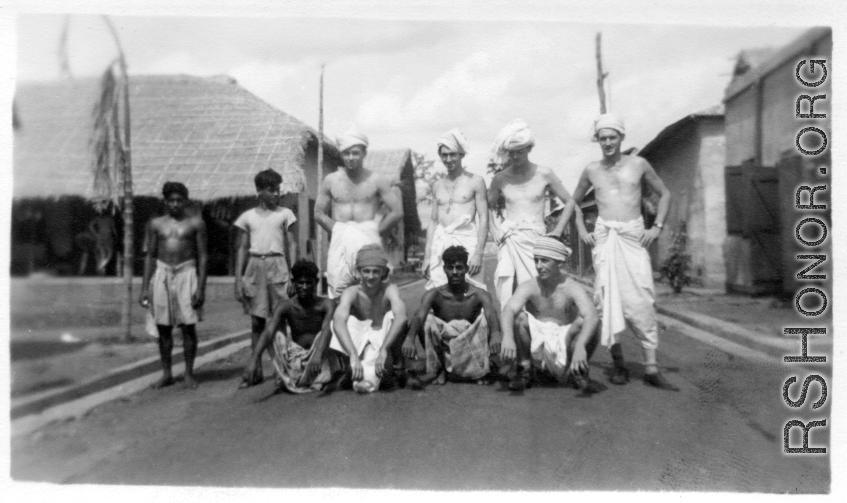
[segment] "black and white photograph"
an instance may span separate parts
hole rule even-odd
[[[841,113],[837,57],[843,7],[831,1],[816,6],[785,2],[496,2],[186,2],[3,2],[0,100],[10,113],[0,140],[7,203],[4,222],[8,336],[0,357],[8,367],[8,460],[3,477],[19,499],[56,501],[94,491],[89,498],[236,499],[300,494],[244,491],[306,489],[317,497],[459,497],[590,491],[623,498],[653,494],[828,495],[844,492],[836,474],[844,465],[833,368],[838,354],[834,250],[844,243],[833,220],[838,159],[831,140]]]

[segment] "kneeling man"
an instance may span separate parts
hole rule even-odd
[[[304,393],[321,390],[331,379],[335,373],[343,370],[343,363],[333,351],[327,351],[331,337],[331,323],[335,308],[335,301],[315,295],[319,271],[314,262],[302,260],[294,264],[291,271],[296,297],[289,299],[284,299],[275,309],[256,345],[244,372],[240,389],[262,382],[256,379],[256,369],[261,363],[261,353],[272,343],[274,351],[273,363],[277,374],[277,384],[294,393]]]
[[[381,247],[371,244],[363,247],[357,252],[356,269],[359,283],[346,288],[341,295],[332,323],[333,336],[330,347],[349,356],[354,391],[369,393],[377,390],[383,377],[398,377],[398,367],[391,368],[390,361],[402,365],[402,355],[392,347],[407,327],[406,309],[396,285],[385,282],[389,273],[387,257]],[[393,355],[389,360],[389,350]]]
[[[448,284],[426,291],[416,315],[412,318],[403,348],[405,358],[414,358],[416,354],[415,335],[419,336],[422,344],[426,349],[426,372],[428,376],[437,376],[435,384],[444,384],[448,373],[452,377],[460,379],[479,380],[487,376],[490,370],[489,352],[497,355],[500,351],[501,337],[499,323],[491,296],[488,292],[469,283],[467,279],[469,253],[463,246],[451,246],[446,249],[441,257]],[[418,388],[422,385],[415,377],[410,380],[412,388]]]
[[[567,383],[569,376],[573,378],[573,384],[584,391],[588,390],[588,362],[599,341],[598,331],[599,315],[589,295],[580,284],[565,274],[565,263],[571,251],[556,238],[542,237],[537,240],[533,252],[537,278],[521,283],[502,311],[503,338],[501,356],[504,360],[518,359],[518,365],[508,388],[521,391],[527,386],[523,373],[530,368],[545,371],[561,383]]]

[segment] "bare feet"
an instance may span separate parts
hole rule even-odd
[[[197,388],[199,384],[193,376],[193,375],[186,374],[184,378],[184,382],[183,384],[184,388],[191,389],[195,389]]]
[[[437,376],[435,382],[436,385],[444,385],[446,382],[446,372],[445,370],[441,370]]]
[[[174,384],[174,381],[172,377],[173,376],[167,375],[161,378],[158,382],[154,384],[153,388],[156,389],[160,389]]]

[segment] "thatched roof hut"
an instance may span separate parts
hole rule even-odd
[[[298,241],[298,257],[306,251],[312,215],[308,209],[311,178],[316,178],[317,132],[294,118],[269,105],[225,76],[206,78],[181,75],[130,77],[133,189],[136,196],[135,221],[137,268],[145,222],[158,211],[161,189],[165,181],[185,182],[193,200],[206,202],[202,211],[209,227],[210,269],[225,273],[232,268],[230,225],[240,212],[255,205],[254,174],[271,167],[283,175],[283,204],[298,213],[302,227]],[[84,200],[94,196],[91,145],[94,108],[99,98],[100,80],[92,78],[18,85],[14,102],[18,125],[14,133],[13,190],[13,228],[19,219],[31,228],[49,230],[12,233],[26,235],[24,248],[13,237],[13,261],[31,264],[18,270],[39,270],[39,262],[52,268],[56,263],[73,263],[81,252],[74,244],[74,236],[83,231],[94,213]],[[324,139],[324,162],[330,171],[343,162],[334,144]],[[39,249],[36,260],[28,249]]]
[[[239,86],[234,79],[225,76],[206,78],[180,75],[130,77],[133,185],[135,195],[158,196],[164,181],[181,181],[189,187],[192,199],[209,200],[254,195],[253,175],[269,166],[283,174],[283,193],[300,193],[305,187],[304,166],[307,146],[317,146],[317,133],[303,123],[271,106]],[[18,87],[15,100],[21,126],[15,133],[13,198],[44,197],[68,195],[92,196],[93,181],[89,141],[93,126],[93,109],[98,99],[99,81],[93,78],[46,83],[24,83]],[[324,154],[328,164],[341,161],[333,143],[324,141]]]
[[[414,172],[412,161],[411,150],[407,148],[402,149],[380,150],[369,150],[365,158],[364,167],[388,177],[397,188],[402,197],[404,216],[402,223],[402,231],[397,234],[403,236],[402,243],[394,243],[403,250],[403,259],[405,261],[409,246],[416,244],[416,237],[420,230],[421,225],[416,208],[416,192]]]

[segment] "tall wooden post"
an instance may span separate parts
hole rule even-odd
[[[318,142],[317,167],[317,177],[316,198],[318,193],[318,189],[322,183],[323,179],[323,92],[324,70],[324,65],[322,63],[319,87],[319,119]],[[323,245],[324,247],[324,229],[315,222],[316,233],[315,260],[318,267],[321,272],[321,280],[319,286],[319,290],[323,291],[324,282],[323,275],[326,271],[324,261]]]
[[[597,85],[600,102],[600,110],[601,114],[605,114],[607,112],[606,105],[606,99],[604,87],[604,80],[608,74],[603,72],[601,52],[601,32],[596,33],[596,51],[597,73]]]
[[[125,289],[125,296],[123,300],[121,316],[121,322],[124,327],[124,339],[128,341],[132,339],[131,329],[132,325],[132,306],[133,302],[132,289],[134,262],[134,200],[132,186],[131,148],[131,118],[127,67],[125,57],[116,31],[108,16],[103,17],[113,37],[119,53],[119,64],[121,76],[121,91],[123,98],[124,113],[123,118],[123,134],[121,138],[123,155],[120,160],[122,164],[123,186],[124,260],[123,276]]]

